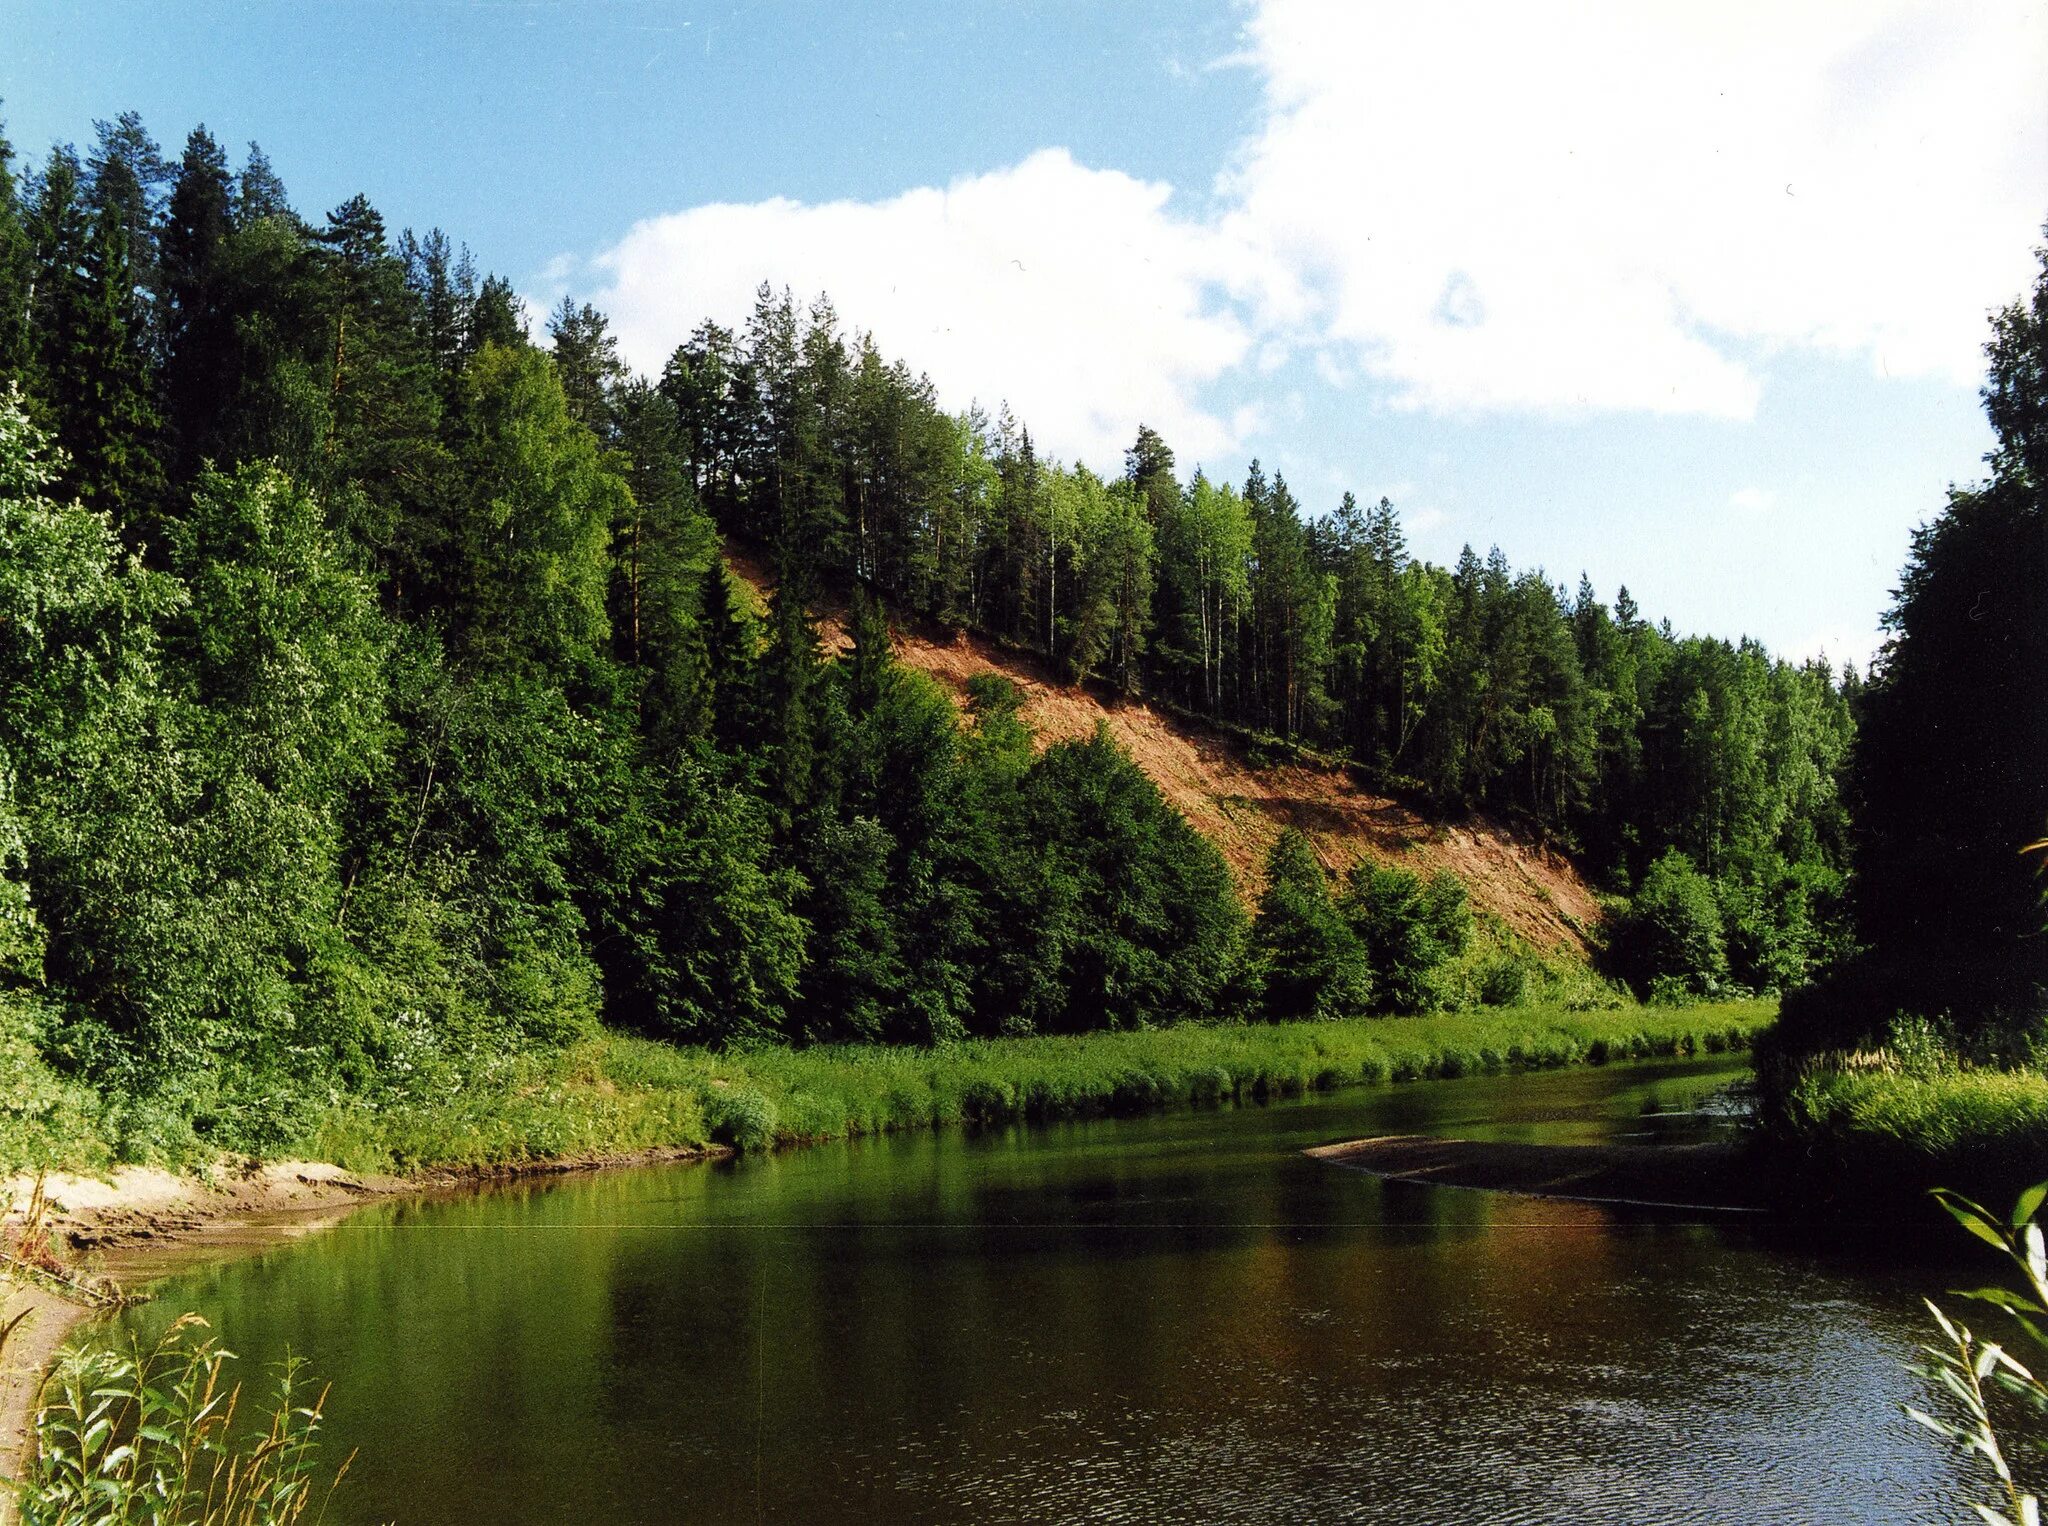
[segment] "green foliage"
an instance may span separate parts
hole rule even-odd
[[[1961,1423],[1907,1405],[1905,1414],[1989,1469],[1998,1494],[1994,1506],[1972,1501],[1971,1508],[1990,1526],[2034,1526],[2040,1519],[2040,1498],[2017,1481],[2007,1447],[2000,1440],[1991,1400],[2001,1394],[2024,1418],[2036,1422],[2048,1409],[2048,1386],[2013,1355],[2007,1344],[1982,1340],[1930,1301],[1926,1305],[1946,1344],[1922,1347],[1927,1360],[1920,1372],[1940,1384]],[[1970,1235],[2001,1253],[2019,1273],[2019,1290],[1995,1286],[1957,1295],[1995,1308],[2038,1350],[2048,1351],[2042,1321],[2048,1321],[2048,1250],[2036,1219],[2048,1190],[2048,1184],[2036,1183],[2020,1192],[2009,1215],[2001,1218],[1952,1190],[1935,1189],[1936,1200]]]
[[[1873,1202],[1899,1204],[1938,1185],[1951,1184],[1979,1198],[2007,1196],[2025,1186],[2048,1148],[2048,1079],[2038,1071],[1962,1068],[1913,1055],[1905,1062],[1867,1054],[1831,1061],[1824,1057],[1805,1064],[1782,1087],[1782,1096],[1767,1090],[1763,1117],[1780,1159],[1797,1164],[1797,1187],[1811,1197],[1856,1204],[1860,1213]]]
[[[1488,1007],[1509,1007],[1520,1004],[1525,998],[1529,987],[1528,964],[1511,953],[1499,953],[1487,960],[1479,969],[1477,990],[1480,1001]]]
[[[41,1056],[53,1013],[46,1006],[12,992],[0,993],[0,1169],[20,1171],[105,1169],[114,1155],[111,1125],[104,1102],[87,1087],[56,1074]]]
[[[573,416],[553,366],[538,351],[490,345],[469,365],[465,432],[456,462],[469,491],[455,539],[461,563],[453,578],[453,601],[470,649],[485,661],[530,661],[553,673],[588,668],[610,641],[607,555],[613,522],[624,515],[630,496],[625,484],[603,464],[597,440]]]
[[[2039,681],[2048,659],[2048,460],[2041,420],[2048,415],[2048,248],[2031,290],[1994,319],[1984,400],[1997,438],[1988,482],[1951,490],[1946,508],[1918,529],[1885,625],[1889,635],[1864,697],[1853,768],[1856,787],[1854,914],[1863,954],[1793,1013],[1791,1040],[1813,1051],[1864,1040],[1897,1009],[1951,1013],[1962,1031],[2038,1026],[2048,1015],[2048,938],[2041,937],[2040,889],[2022,846],[2039,837],[2048,813],[2048,686]]]
[[[838,1044],[714,1051],[609,1034],[557,1052],[488,1059],[435,1095],[383,1103],[347,1098],[309,1126],[305,1149],[360,1171],[496,1165],[605,1156],[638,1149],[699,1148],[715,1143],[753,1149],[905,1129],[1098,1115],[1294,1095],[1341,1086],[1742,1050],[1773,1020],[1771,1003],[1748,1002],[1595,1014],[1531,1008],[1427,1016],[1264,1024],[1185,1024],[1162,1029],[966,1040],[942,1046]]]
[[[1255,975],[1267,1015],[1275,1020],[1320,1019],[1357,1016],[1369,1010],[1372,996],[1372,965],[1358,934],[1332,900],[1328,879],[1305,835],[1289,828],[1276,842],[1266,862],[1266,882],[1253,932]]]
[[[1663,990],[1702,995],[1716,992],[1727,978],[1727,959],[1721,932],[1721,915],[1712,884],[1675,848],[1652,865],[1613,932],[1613,957],[1618,972],[1646,996],[1664,982]]]
[[[1189,826],[1102,727],[1090,739],[1048,747],[1022,780],[1013,840],[1038,846],[1023,883],[1010,898],[1023,921],[1007,930],[1014,965],[1039,964],[1044,971],[1018,1016],[1037,1031],[1077,1031],[1098,1027],[1147,1027],[1214,1015],[1236,970],[1244,928],[1227,867],[1216,849]]]
[[[1455,876],[1440,871],[1427,885],[1406,870],[1363,862],[1352,869],[1340,908],[1363,946],[1372,972],[1372,988],[1377,1010],[1406,1013],[1422,1011],[1434,1003],[1429,977],[1439,966],[1462,955],[1471,941],[1472,919],[1465,889]],[[1489,1005],[1510,1004],[1522,994],[1517,991],[1507,1004],[1485,996]]]
[[[1736,979],[1780,985],[1826,951],[1842,833],[1833,781],[1847,716],[1832,674],[1719,643],[1682,641],[1492,557],[1437,569],[1410,557],[1391,503],[1318,517],[1257,465],[1241,486],[1178,479],[1168,443],[1143,430],[1117,481],[1044,455],[1018,419],[942,413],[930,385],[816,305],[763,288],[742,331],[700,327],[650,384],[627,374],[602,313],[565,303],[536,348],[510,289],[433,231],[391,240],[365,197],[302,219],[258,149],[238,171],[202,128],[170,165],[133,115],[106,126],[89,161],[60,149],[26,198],[0,156],[0,960],[0,1145],[23,1159],[76,1151],[183,1160],[304,1140],[314,1116],[336,1149],[415,1149],[376,1120],[459,1116],[465,1151],[597,1137],[515,1092],[487,1119],[476,1087],[587,1049],[601,1025],[721,1049],[1152,1029],[1208,1017],[1330,1017],[1536,997],[1599,1004],[1504,938],[1474,939],[1462,889],[1389,871],[1355,876],[1340,905],[1303,839],[1282,839],[1251,926],[1224,863],[1107,733],[1038,748],[1014,684],[972,679],[964,722],[947,693],[895,664],[884,600],[906,621],[972,626],[1064,677],[1157,696],[1266,737],[1280,758],[1319,746],[1589,844],[1629,875],[1677,844],[1714,874]],[[737,1138],[802,1128],[803,1112],[763,1086],[771,1122],[716,1096],[605,1117],[635,1137],[709,1126]],[[765,621],[720,554],[720,534],[775,572]],[[849,590],[850,653],[818,621]],[[1105,1094],[1151,1096],[1157,1077],[1125,1073]]]
[[[288,1364],[272,1381],[265,1411],[252,1427],[240,1413],[240,1390],[224,1380],[232,1354],[201,1333],[205,1321],[186,1314],[152,1348],[71,1348],[57,1359],[36,1418],[34,1460],[15,1497],[22,1526],[288,1526],[317,1506],[322,1514],[347,1467],[325,1482],[316,1448],[326,1395],[313,1393],[300,1364]]]
[[[1844,876],[1819,863],[1792,864],[1776,853],[1731,865],[1715,880],[1714,891],[1719,906],[1731,980],[1748,989],[1785,990],[1801,985],[1814,971],[1837,964],[1850,953],[1844,911]]]

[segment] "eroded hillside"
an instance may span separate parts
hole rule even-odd
[[[891,629],[899,661],[940,681],[963,702],[968,680],[994,671],[1012,679],[1027,696],[1025,713],[1042,743],[1085,736],[1103,722],[1171,801],[1223,852],[1248,898],[1257,893],[1265,853],[1285,826],[1307,833],[1328,869],[1341,873],[1363,858],[1402,865],[1424,875],[1447,868],[1466,885],[1474,905],[1541,950],[1582,954],[1601,914],[1597,900],[1568,858],[1519,831],[1477,815],[1455,823],[1435,821],[1403,803],[1361,788],[1346,770],[1303,762],[1254,765],[1232,737],[1198,722],[1130,700],[1059,682],[1035,660],[970,634],[894,624]],[[759,593],[770,585],[761,566],[736,552],[729,563]],[[820,612],[827,643],[846,641],[838,609]]]

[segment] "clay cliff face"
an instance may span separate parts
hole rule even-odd
[[[969,679],[991,671],[1011,679],[1026,695],[1025,713],[1041,744],[1089,735],[1102,722],[1188,820],[1222,850],[1248,900],[1258,895],[1265,856],[1282,829],[1291,825],[1309,836],[1326,867],[1340,874],[1363,858],[1400,865],[1425,877],[1446,868],[1464,882],[1476,912],[1489,913],[1541,951],[1583,956],[1602,916],[1598,901],[1569,859],[1526,834],[1477,814],[1455,823],[1435,821],[1406,804],[1361,789],[1345,769],[1304,762],[1253,765],[1229,735],[1146,704],[1059,682],[1033,659],[970,634],[899,627],[891,628],[896,657],[907,667],[930,675],[963,702]],[[742,554],[728,553],[732,569],[759,592],[769,585],[763,570]],[[821,631],[829,648],[846,642],[838,609],[820,611]]]

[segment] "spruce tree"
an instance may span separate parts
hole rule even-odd
[[[685,734],[696,735],[708,730],[720,747],[730,752],[742,748],[748,737],[755,709],[754,692],[760,649],[760,622],[742,600],[723,557],[714,555],[702,576],[699,599],[699,617],[705,649],[705,680],[702,696],[694,706],[679,712],[688,719],[678,722]]]
[[[1327,1019],[1362,1015],[1370,1006],[1372,991],[1371,970],[1365,947],[1332,900],[1328,879],[1305,835],[1290,827],[1279,836],[1266,861],[1266,882],[1252,931],[1255,967],[1266,1016],[1273,1020]]]
[[[1842,993],[1855,1021],[1879,1022],[1900,1008],[1951,1013],[1967,1028],[2038,1019],[2048,1010],[2048,940],[2040,930],[2040,886],[2021,847],[2040,838],[2048,810],[2048,685],[2039,680],[2048,670],[2048,248],[2032,290],[1997,315],[1987,350],[1991,368],[1983,399],[1996,436],[1987,482],[1951,491],[1946,509],[1918,530],[1885,626],[1888,636],[1865,689],[1855,755],[1855,900],[1858,928],[1870,951],[1855,990]]]
[[[180,480],[196,470],[201,459],[219,454],[229,405],[239,390],[240,372],[229,292],[227,242],[232,224],[233,186],[222,149],[201,125],[189,134],[174,180],[159,240],[164,411],[173,449],[172,475]]]
[[[14,150],[0,130],[0,379],[23,379],[32,358],[34,344],[29,300],[34,280],[34,250],[14,163]]]

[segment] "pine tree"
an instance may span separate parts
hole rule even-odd
[[[882,601],[863,586],[855,585],[848,626],[851,644],[843,661],[848,709],[857,718],[871,715],[882,702],[884,683],[894,661],[887,617]]]
[[[823,794],[824,766],[829,765],[832,737],[823,699],[824,663],[816,628],[808,614],[802,589],[785,580],[771,594],[767,644],[755,666],[754,733],[765,755],[764,783],[785,831]]]
[[[733,576],[722,557],[714,555],[702,577],[698,614],[705,647],[705,692],[696,718],[684,723],[683,730],[694,735],[707,728],[722,749],[735,752],[746,743],[755,708],[754,685],[760,650],[759,621],[738,597]]]
[[[4,133],[0,131],[0,380],[23,378],[32,358],[34,342],[30,319],[30,297],[34,280],[34,248],[14,167],[14,152]]]
[[[136,112],[124,112],[115,122],[96,121],[97,144],[87,163],[90,203],[95,213],[112,211],[118,219],[125,237],[131,271],[138,291],[154,294],[158,284],[156,242],[164,189],[171,181],[171,168]]]
[[[553,357],[572,416],[608,441],[615,430],[614,397],[628,375],[605,317],[587,303],[578,308],[566,295],[548,321]]]
[[[100,209],[78,280],[64,284],[56,298],[70,309],[56,320],[64,352],[45,362],[45,377],[60,418],[60,439],[72,456],[71,478],[85,503],[111,515],[116,526],[139,532],[155,520],[163,485],[156,455],[160,426],[151,401],[144,314],[138,309],[125,220],[118,205]]]
[[[508,349],[525,346],[528,342],[523,304],[508,281],[495,275],[486,275],[479,287],[464,335],[463,349],[465,360],[472,359],[490,345]]]
[[[1854,768],[1857,796],[1854,893],[1859,931],[1869,946],[1860,1019],[1876,1023],[1897,1010],[1948,1011],[1967,1027],[2041,1016],[2048,985],[2048,938],[2041,935],[2040,887],[2020,847],[2041,837],[2048,807],[2048,686],[2038,680],[2048,669],[2048,249],[2032,290],[1995,318],[1984,401],[1997,438],[1986,483],[1952,490],[1945,510],[1914,533],[1910,557],[1884,624],[1889,636],[1863,694]]]
[[[1149,426],[1141,424],[1134,442],[1125,455],[1125,477],[1137,491],[1144,505],[1149,524],[1156,530],[1162,519],[1170,513],[1181,492],[1175,478],[1175,455],[1161,436]]]

